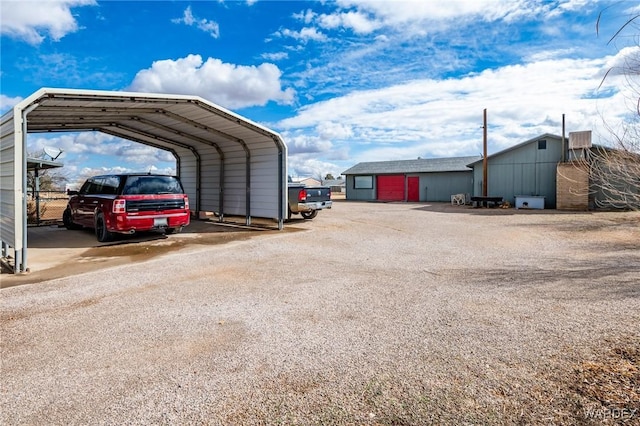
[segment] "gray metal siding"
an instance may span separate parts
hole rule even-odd
[[[450,202],[452,195],[462,193],[472,193],[473,189],[473,174],[471,170],[467,172],[454,172],[428,173],[420,175],[420,201],[435,202]]]
[[[224,213],[230,215],[245,215],[246,211],[246,159],[243,151],[242,156],[234,155],[225,156],[224,196]]]
[[[251,215],[257,217],[278,219],[278,207],[279,185],[278,180],[280,176],[272,171],[278,169],[278,160],[277,149],[273,143],[268,149],[264,148],[256,150],[252,149],[251,164]]]
[[[22,193],[18,190],[22,185],[22,171],[20,167],[22,163],[22,151],[20,145],[16,146],[16,139],[21,137],[20,125],[19,120],[14,120],[14,111],[13,109],[1,116],[0,129],[1,134],[0,145],[0,239],[2,243],[17,249],[22,249],[22,223],[16,220],[23,216],[22,207]]]
[[[177,147],[174,149],[180,157],[179,170],[177,170],[177,174],[179,175],[185,191],[189,198],[191,210],[195,210],[196,194],[196,184],[197,186],[196,178],[197,162],[195,156],[187,149]]]
[[[562,156],[562,144],[560,139],[549,137],[539,138],[546,140],[546,149],[538,149],[538,139],[516,149],[488,157],[488,196],[500,196],[511,203],[515,204],[515,195],[536,195],[545,197],[545,208],[555,208],[556,202],[556,167]],[[474,166],[474,195],[482,196],[482,162],[476,162]]]
[[[277,201],[279,197],[279,175],[272,172],[278,168],[279,158],[277,148],[273,142],[258,144],[258,150],[251,146],[250,168],[251,176],[251,186],[250,190],[251,204],[250,216],[278,219],[279,210]],[[224,155],[223,209],[224,215],[245,215],[247,190],[246,179],[246,153],[239,143],[220,142],[220,146]],[[222,164],[219,152],[212,146],[199,149],[201,176],[200,188],[201,194],[200,210],[220,213],[220,171]],[[195,210],[196,190],[196,158],[187,150],[175,149],[181,156],[180,173],[183,184],[192,204],[191,208]]]
[[[354,175],[346,175],[346,199],[350,200],[363,201],[371,201],[376,200],[376,180],[373,174],[373,187],[370,189],[358,189],[354,188]]]
[[[213,146],[208,148],[199,150],[201,161],[201,197],[200,210],[210,212],[219,212],[220,171],[222,164],[219,153]]]

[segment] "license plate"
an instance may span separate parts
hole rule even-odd
[[[167,227],[168,225],[167,218],[155,218],[154,221],[154,226],[157,227]]]

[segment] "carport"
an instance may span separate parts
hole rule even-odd
[[[279,134],[232,112],[196,96],[43,88],[26,98],[0,118],[0,236],[3,257],[7,256],[11,248],[15,252],[14,272],[24,272],[27,268],[27,251],[26,178],[27,164],[26,141],[27,133],[97,131],[171,152],[176,159],[176,168],[191,202],[193,215],[203,212],[215,213],[221,222],[225,215],[245,217],[246,224],[250,226],[252,217],[272,219],[277,222],[278,229],[282,229],[286,210],[287,148]]]

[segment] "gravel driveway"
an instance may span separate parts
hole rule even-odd
[[[293,221],[286,226],[301,232],[266,232],[221,244],[193,243],[151,259],[34,284],[4,288],[0,291],[1,313],[0,424],[80,424],[355,424],[359,425],[442,424],[640,424],[640,213],[577,213],[483,209],[420,204],[339,202],[312,221]]]

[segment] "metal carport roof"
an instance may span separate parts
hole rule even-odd
[[[252,217],[275,219],[282,230],[287,200],[287,148],[279,134],[228,110],[196,96],[68,89],[43,88],[28,97],[0,118],[0,214],[0,236],[3,258],[11,246],[15,252],[15,272],[24,272],[27,266],[26,186],[26,138],[28,133],[97,131],[169,151],[176,157],[177,171],[190,198],[193,212],[216,212],[222,221],[225,215],[244,215],[249,226]]]

